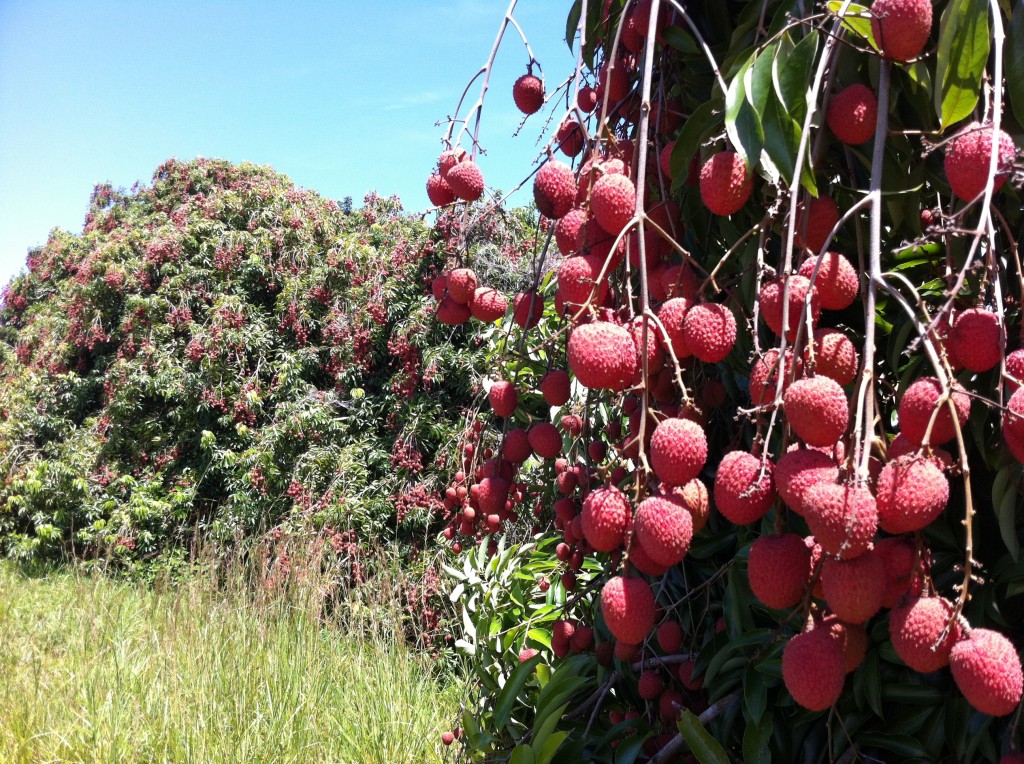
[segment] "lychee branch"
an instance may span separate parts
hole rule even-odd
[[[733,702],[739,698],[741,690],[737,689],[715,702],[699,715],[698,720],[702,725],[706,725],[722,714]],[[678,734],[668,743],[650,760],[651,764],[663,764],[667,762],[676,760],[678,754],[685,744],[685,739],[682,734]]]

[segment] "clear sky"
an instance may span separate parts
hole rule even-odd
[[[433,124],[451,114],[466,83],[486,59],[509,0],[339,0],[272,2],[209,0],[0,0],[0,285],[22,268],[28,247],[44,243],[51,227],[80,232],[91,188],[106,180],[120,187],[149,182],[156,167],[171,156],[184,160],[202,156],[270,165],[300,185],[339,200],[350,195],[358,206],[367,191],[399,195],[409,211],[428,207],[424,183],[439,150],[443,130]],[[508,189],[528,174],[546,112],[533,116],[518,139],[511,139],[521,118],[511,101],[511,84],[525,69],[528,57],[515,32],[510,30],[501,48],[484,111],[481,141],[488,154],[479,160],[489,186]],[[571,73],[575,60],[563,41],[568,1],[520,0],[515,14],[545,72],[549,90]]]

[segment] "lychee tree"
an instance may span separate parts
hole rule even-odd
[[[519,285],[503,317],[479,315],[464,284],[474,270],[476,245],[466,237],[504,203],[486,184],[484,100],[510,96],[522,108],[525,80],[497,87],[491,67],[510,29],[525,41],[527,76],[539,69],[510,2],[490,56],[451,120],[427,190],[443,215],[462,214],[447,279],[434,283],[440,321],[480,323],[494,347],[490,375],[445,502],[455,513],[445,535],[466,558],[451,569],[482,691],[454,735],[472,759],[516,761],[846,761],[867,760],[994,761],[1020,747],[1024,576],[1021,554],[1024,444],[1021,234],[1019,133],[1024,129],[1024,7],[994,0],[876,0],[869,7],[845,1],[576,0],[569,8],[566,39],[577,65],[523,112],[542,134],[536,165],[522,170],[539,212],[531,283]]]

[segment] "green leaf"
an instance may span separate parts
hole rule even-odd
[[[760,721],[767,707],[767,687],[765,683],[765,677],[755,669],[755,664],[752,662],[747,664],[744,674],[743,683],[744,705],[748,719],[752,722],[756,723]]]
[[[988,3],[984,0],[953,0],[946,8],[941,20],[936,66],[936,77],[939,87],[934,91],[935,107],[943,129],[972,113],[978,101],[981,89],[981,82],[990,48],[988,16]]]
[[[800,130],[806,117],[808,91],[811,74],[817,54],[818,44],[818,34],[809,34],[796,45],[788,56],[775,58],[776,91],[789,116],[798,124]]]
[[[495,703],[494,714],[495,726],[499,730],[505,726],[511,717],[511,713],[519,694],[532,675],[535,667],[542,659],[542,655],[537,655],[518,665],[510,674],[501,690]]]
[[[535,760],[532,748],[525,744],[520,744],[513,749],[509,762],[509,764],[535,764]]]
[[[763,132],[758,114],[748,99],[747,78],[755,61],[756,54],[751,54],[738,71],[729,85],[726,97],[726,128],[729,138],[737,152],[745,159],[751,171],[756,165],[763,146]]]
[[[703,764],[730,764],[730,760],[725,750],[703,726],[697,716],[687,709],[683,709],[678,724],[678,728],[695,756]]]
[[[1016,517],[1019,500],[1016,485],[1011,483],[995,507],[1001,537],[1014,561],[1018,561],[1020,554],[1020,543],[1016,529]]]
[[[641,752],[647,737],[646,735],[635,735],[620,743],[615,752],[615,764],[634,764]]]
[[[877,51],[878,47],[874,39],[870,21],[866,15],[869,9],[865,6],[855,3],[850,3],[844,16],[842,25],[847,29],[863,39],[873,48]],[[844,4],[842,0],[829,0],[828,5],[829,12],[838,13]],[[856,13],[858,17],[851,17]]]
[[[743,759],[746,764],[771,764],[771,754],[768,746],[773,732],[773,719],[771,714],[768,714],[755,723],[749,723],[744,730],[742,745],[743,751]]]
[[[892,733],[863,733],[857,737],[857,742],[860,748],[876,747],[891,751],[902,757],[927,759],[928,753],[916,739],[906,734]]]
[[[694,38],[685,30],[677,26],[670,26],[664,30],[663,34],[666,44],[686,54],[699,54],[700,50]]]
[[[560,731],[550,736],[535,757],[535,764],[550,764],[558,750],[569,734],[567,731]]]
[[[566,23],[565,40],[570,51],[573,52],[575,38],[582,12],[582,0],[575,0],[570,9]]]
[[[1007,37],[1004,50],[1004,78],[1008,99],[1017,122],[1024,125],[1024,8],[1018,6],[1013,13],[1007,32]]]
[[[556,708],[543,714],[538,714],[534,721],[532,742],[534,747],[538,750],[542,750],[549,737],[560,720],[568,704],[564,703]]]

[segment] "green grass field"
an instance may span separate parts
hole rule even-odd
[[[0,762],[249,762],[351,762],[355,764],[446,761],[440,733],[451,726],[466,688],[452,678],[437,678],[428,662],[393,639],[394,612],[364,606],[361,617],[346,616],[347,627],[322,622],[294,597],[254,597],[209,582],[199,575],[150,587],[93,575],[62,571],[32,578],[6,563],[0,566]]]

